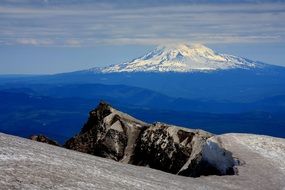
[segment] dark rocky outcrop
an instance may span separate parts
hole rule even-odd
[[[97,108],[91,112],[88,120],[78,135],[72,138],[65,143],[64,147],[75,150],[107,158],[126,163],[132,163],[137,142],[141,134],[149,125],[126,114],[116,110],[109,105],[103,102],[101,102]]]
[[[54,141],[43,135],[34,135],[30,137],[31,140],[40,142],[52,145],[59,146],[61,146],[55,141]]]
[[[179,175],[197,177],[203,175],[218,175],[235,174],[234,166],[235,161],[230,152],[224,149],[222,145],[218,142],[211,140],[212,134],[201,130],[188,129],[161,123],[149,124],[134,118],[113,108],[106,103],[101,102],[97,108],[91,112],[88,120],[78,135],[72,138],[65,143],[64,147],[74,150],[115,160],[120,162],[125,163],[148,167]]]
[[[161,123],[155,123],[143,132],[139,141],[139,145],[136,150],[136,165],[142,165],[157,169],[162,170],[166,172],[177,174],[184,174],[183,172],[188,169],[199,164],[202,160],[201,152],[205,144],[206,140],[213,135],[201,130],[195,130],[178,127],[165,124]],[[193,173],[187,173],[187,176],[196,176],[199,174]]]

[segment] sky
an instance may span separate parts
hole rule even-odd
[[[156,46],[171,43],[202,43],[218,52],[236,55],[277,65],[285,66],[285,0],[279,0],[141,0],[16,0],[0,0],[0,74],[46,74],[66,72],[119,63],[131,60],[148,52]]]

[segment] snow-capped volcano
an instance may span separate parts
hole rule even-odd
[[[101,68],[100,71],[105,73],[120,72],[199,72],[203,71],[205,72],[219,70],[233,69],[238,68],[247,69],[260,67],[264,66],[262,64],[239,57],[234,56],[230,55],[222,54],[217,53],[201,44],[195,44],[191,45],[183,44],[175,44],[177,45],[160,46],[143,56],[128,62],[107,67]]]

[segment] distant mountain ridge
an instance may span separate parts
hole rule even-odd
[[[184,72],[182,73],[191,72],[208,72],[221,70],[236,69],[247,69],[262,68],[266,66],[265,64],[240,57],[218,53],[207,47],[201,44],[194,44],[190,45],[186,44],[173,44],[175,45],[158,46],[155,50],[151,51],[145,55],[131,61],[120,64],[113,65],[101,68],[94,68],[90,69],[90,71],[106,73],[127,72]]]
[[[30,136],[31,132],[39,134],[44,132],[61,143],[68,135],[73,134],[79,129],[75,128],[83,123],[86,116],[85,114],[95,102],[102,100],[108,101],[122,110],[133,114],[137,117],[149,122],[157,120],[182,126],[195,126],[217,134],[228,132],[245,132],[272,135],[273,136],[284,137],[284,127],[285,67],[265,64],[231,56],[236,62],[222,62],[228,56],[216,53],[200,45],[190,46],[183,45],[178,47],[166,47],[130,62],[134,65],[127,64],[123,65],[135,70],[117,72],[109,71],[103,72],[104,67],[80,71],[50,75],[26,76],[0,76],[0,111],[1,131],[22,136]],[[182,69],[174,64],[167,64],[177,60],[188,69],[186,60],[195,59],[204,61],[196,70],[177,72],[172,69]],[[143,65],[153,59],[164,59],[152,67],[152,63],[146,64],[150,71],[140,70],[139,60],[144,60]],[[60,126],[67,126],[67,130]],[[203,69],[208,65],[208,70]],[[115,68],[112,66],[107,69]],[[206,66],[201,69],[202,65]]]

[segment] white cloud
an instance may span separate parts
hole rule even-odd
[[[73,39],[69,39],[65,41],[66,43],[66,45],[71,46],[75,46],[76,47],[80,46],[81,42],[79,40]]]
[[[0,43],[5,44],[40,45],[47,46],[51,45],[56,46],[95,46],[99,44],[149,44],[153,45],[181,41],[199,42],[208,43],[234,43],[232,42],[244,43],[285,42],[285,3],[247,4],[199,4],[145,7],[124,7],[126,8],[108,6],[103,4],[98,5],[93,3],[73,6],[61,6],[57,7],[51,6],[36,7],[32,6],[8,6],[0,4]]]
[[[19,38],[21,39],[17,39],[16,41],[18,44],[25,45],[32,45],[36,46],[47,45],[53,45],[53,41],[52,40],[48,40],[44,39],[45,40],[30,38]]]

